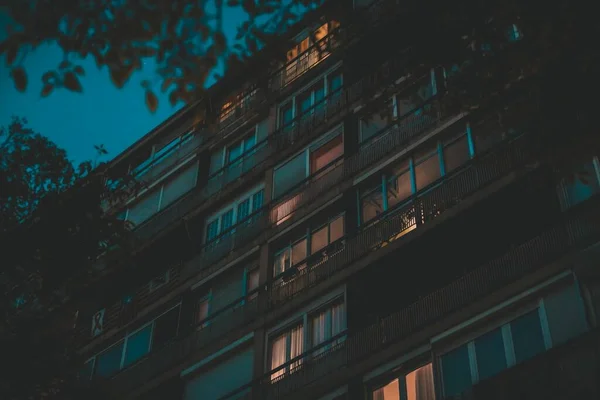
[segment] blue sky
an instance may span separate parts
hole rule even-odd
[[[87,74],[81,80],[84,89],[83,93],[74,93],[63,90],[56,90],[47,98],[41,98],[41,75],[49,69],[55,68],[62,59],[62,52],[57,46],[47,45],[28,55],[24,63],[29,79],[27,91],[23,94],[18,92],[14,87],[3,57],[0,57],[0,125],[6,125],[13,115],[27,118],[31,128],[55,142],[58,146],[66,150],[70,159],[76,163],[95,158],[94,144],[103,144],[109,153],[105,160],[113,158],[180,108],[183,104],[173,107],[169,104],[167,95],[161,95],[159,90],[155,90],[159,98],[159,106],[155,114],[150,113],[145,106],[144,91],[140,85],[142,80],[156,81],[158,89],[160,85],[152,60],[147,62],[142,71],[135,73],[123,89],[117,89],[111,82],[106,68],[99,70],[91,58],[81,62]],[[234,10],[230,9],[227,14],[226,35],[233,40],[237,27],[246,17],[240,9]],[[2,14],[0,16],[0,39],[3,35]]]

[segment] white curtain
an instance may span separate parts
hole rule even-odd
[[[430,363],[410,373],[406,376],[407,400],[435,400],[434,386],[433,381],[433,373],[432,364]]]
[[[273,340],[271,347],[271,370],[272,370],[282,365],[286,362],[286,345],[287,333]],[[285,369],[281,369],[271,375],[271,379],[273,380],[285,373]]]
[[[301,355],[303,351],[303,326],[301,325],[292,330],[290,334],[290,360],[295,358]],[[297,367],[302,363],[301,359],[290,365],[290,371]]]
[[[332,307],[331,312],[331,337],[335,336],[339,334],[344,331],[346,327],[345,314],[345,308],[343,303],[336,305]]]
[[[290,265],[290,250],[288,247],[287,249],[283,251],[275,256],[274,265],[274,276],[277,276],[286,270]]]
[[[393,381],[389,383],[384,387],[380,388],[373,392],[373,400],[400,400],[400,396],[399,383],[398,379],[394,379]]]
[[[330,324],[331,314],[330,310],[325,310],[314,316],[312,322],[312,346],[314,347],[324,342],[329,338],[330,334]],[[323,347],[315,352],[315,355],[321,353],[326,349]]]

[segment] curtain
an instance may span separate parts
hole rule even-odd
[[[344,331],[345,327],[345,313],[344,304],[342,303],[332,307],[331,312],[331,337],[335,336],[339,334]]]
[[[407,400],[435,400],[434,386],[433,381],[433,373],[432,364],[430,363],[414,371],[406,376],[407,390]]]
[[[373,400],[400,400],[400,396],[399,383],[398,379],[394,379],[393,381],[389,383],[384,387],[380,388],[373,392]]]
[[[303,326],[301,325],[292,330],[290,334],[290,360],[295,358],[301,355],[303,351]],[[290,372],[291,372],[302,363],[301,359],[290,365]]]
[[[271,350],[271,370],[272,370],[282,365],[286,362],[286,341],[287,333],[275,339],[272,343]],[[285,373],[285,369],[281,369],[271,375],[272,381]]]
[[[288,248],[276,255],[275,254],[274,267],[274,275],[275,277],[282,273],[288,268],[290,267],[290,248]]]
[[[331,315],[330,310],[325,310],[314,316],[312,322],[312,346],[315,347],[329,339],[330,335],[331,328],[330,323]],[[327,349],[326,347],[322,347],[313,354],[316,355],[320,354]]]

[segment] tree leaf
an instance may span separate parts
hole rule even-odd
[[[41,94],[42,97],[46,97],[50,95],[54,88],[54,85],[48,83],[44,85],[42,89]]]
[[[156,96],[151,90],[147,90],[145,96],[146,105],[150,111],[150,112],[154,113],[156,111],[158,104],[158,100]]]
[[[134,69],[133,65],[126,66],[120,67],[121,66],[116,66],[110,69],[110,76],[112,81],[117,88],[122,88],[129,79]]]
[[[84,76],[85,75],[85,71],[83,67],[79,65],[76,65],[73,70],[76,74],[80,76]]]
[[[27,75],[23,67],[16,67],[11,70],[10,75],[13,80],[16,89],[20,92],[24,92],[27,86]]]
[[[9,46],[6,51],[6,64],[9,66],[13,64],[16,59],[16,57],[18,53],[18,48],[14,46]]]
[[[82,87],[77,76],[71,71],[69,71],[65,73],[64,80],[64,86],[69,90],[75,92],[81,93],[82,91]]]
[[[171,78],[165,78],[162,83],[161,86],[161,91],[163,92],[167,91],[168,88],[172,85],[173,81],[173,79]]]

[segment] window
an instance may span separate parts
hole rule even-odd
[[[391,127],[394,121],[414,111],[432,97],[436,94],[436,89],[435,70],[432,69],[429,75],[421,78],[407,89],[398,94],[392,96],[380,110],[360,120],[360,139],[361,143],[367,141],[371,138],[380,135],[386,127]],[[422,124],[422,119],[428,117],[422,113],[427,110],[416,110],[414,117],[402,119],[399,126],[409,129],[415,124]]]
[[[308,229],[306,234],[300,238],[276,252],[274,258],[274,265],[273,276],[277,277],[291,267],[296,267],[301,270],[307,264],[302,262],[309,256],[316,254],[323,249],[344,236],[344,215],[340,215],[333,218],[325,224],[314,229]]]
[[[256,156],[258,149],[266,145],[265,139],[268,133],[270,119],[266,118],[258,123],[240,139],[230,145],[219,148],[211,154],[211,158],[209,172],[209,183],[218,180],[219,184],[223,184],[222,180],[230,181],[236,178],[254,166],[257,162]]]
[[[219,235],[225,235],[233,233],[232,227],[248,219],[249,215],[259,210],[263,206],[264,190],[261,188],[253,193],[244,195],[232,204],[226,207],[209,218],[206,227],[205,243],[207,244],[215,241]]]
[[[415,178],[417,191],[421,190],[441,177],[441,166],[438,154],[437,149],[427,151],[422,155],[417,157],[414,164]]]
[[[287,101],[279,107],[279,128],[290,128],[293,121],[304,116],[311,115],[316,112],[323,109],[327,102],[336,98],[333,94],[341,92],[343,81],[342,71],[336,70],[325,75],[307,89],[302,91]]]
[[[128,334],[122,339],[104,351],[93,357],[86,364],[86,368],[94,370],[89,374],[109,378],[120,370],[133,364],[147,355],[152,349],[156,349],[161,347],[172,340],[177,336],[178,330],[179,316],[180,306],[179,305],[164,313],[148,324]]]
[[[137,225],[143,223],[159,211],[164,209],[190,190],[196,185],[198,169],[198,163],[196,162],[191,165],[177,172],[171,177],[170,176],[159,184],[152,188],[127,208],[125,215],[125,219]]]
[[[250,271],[246,271],[246,283],[245,294],[252,293],[248,298],[248,300],[252,300],[258,297],[258,292],[251,293],[256,290],[259,286],[259,270],[260,269],[256,268]]]
[[[495,375],[507,368],[524,361],[546,350],[549,346],[549,341],[545,339],[544,329],[540,317],[543,308],[537,308],[504,325],[486,333],[465,344],[446,353],[440,357],[444,390],[445,397],[457,395],[469,389],[471,385]]]
[[[280,335],[273,340],[271,344],[271,356],[270,369],[273,370],[302,355],[303,351],[303,344],[304,340],[303,335],[303,325],[300,324]],[[301,359],[275,372],[271,375],[271,379],[273,380],[287,373],[291,372],[301,364]]]
[[[195,321],[198,326],[197,327],[198,330],[202,329],[208,326],[208,321],[205,321],[208,319],[210,308],[210,294],[198,301],[196,308],[196,316]]]
[[[403,374],[392,380],[383,386],[378,388],[372,392],[372,400],[435,400],[435,391],[433,379],[433,372],[432,363],[427,364],[407,374]]]
[[[466,131],[449,140],[441,142],[436,145],[430,145],[421,151],[415,156],[400,161],[385,172],[380,181],[360,191],[360,215],[362,224],[366,223],[383,213],[405,203],[411,196],[470,160],[469,136]]]
[[[164,144],[156,144],[151,148],[149,157],[134,167],[130,167],[134,175],[139,177],[151,169],[152,165],[161,160],[166,158],[184,144],[192,140],[195,136],[192,130]]]
[[[250,106],[252,100],[256,94],[256,89],[251,91],[238,94],[234,96],[229,100],[224,103],[221,107],[219,118],[221,122],[225,121],[236,114],[236,111],[240,111]]]
[[[270,371],[285,365],[285,367],[271,374],[271,381],[276,379],[287,373],[293,373],[295,369],[303,363],[303,355],[305,343],[311,348],[318,346],[343,333],[346,329],[346,317],[344,304],[342,299],[337,299],[315,312],[303,316],[302,320],[308,320],[308,325],[300,322],[278,334],[273,335],[273,339],[269,339],[270,359]],[[315,357],[331,346],[342,341],[343,337],[339,339],[320,347],[309,356]],[[295,362],[289,362],[297,358]]]
[[[319,44],[319,51],[316,47],[310,48],[314,43],[310,36],[302,39],[293,47],[287,53],[287,64],[285,68],[284,85],[289,83],[327,57],[329,53],[328,44],[323,42],[324,38],[332,31],[339,26],[339,22],[333,21],[321,26],[314,31],[314,38]],[[334,43],[329,40],[329,44],[331,47]]]
[[[600,185],[599,181],[600,173],[600,163],[597,157],[572,169],[569,174],[562,179],[559,185],[559,192],[563,210],[572,207],[586,200],[599,192],[600,192]]]
[[[343,302],[339,302],[339,303],[329,306],[322,310],[317,312],[310,318],[311,326],[311,334],[310,338],[312,347],[316,347],[328,341],[345,331],[345,312]],[[332,346],[338,343],[337,339],[336,341],[327,344],[327,346],[322,346],[312,355],[315,356],[324,352]],[[341,342],[342,338],[338,341]]]
[[[319,172],[325,173],[327,167],[332,167],[334,162],[341,159],[344,153],[343,135],[337,127],[333,132],[327,134],[322,138],[318,140],[288,161],[275,168],[273,175],[273,198],[278,198],[298,185],[309,177]]]

